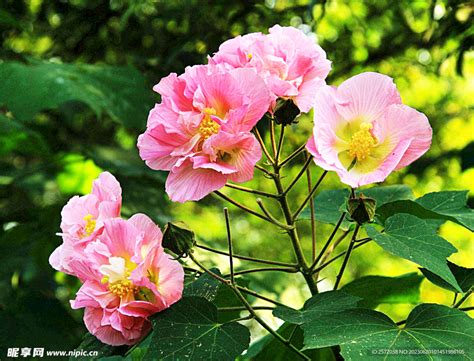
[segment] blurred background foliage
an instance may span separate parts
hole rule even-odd
[[[210,196],[198,203],[172,204],[164,193],[163,184],[166,174],[150,171],[138,157],[136,138],[145,128],[148,109],[159,99],[151,87],[170,72],[182,73],[186,66],[205,62],[207,55],[217,51],[219,44],[230,37],[254,31],[264,31],[276,23],[298,27],[312,37],[325,49],[334,66],[327,82],[336,85],[349,76],[367,70],[382,72],[394,78],[404,102],[427,114],[434,129],[433,145],[427,155],[409,167],[390,176],[386,184],[403,183],[413,188],[416,197],[432,191],[466,189],[470,191],[469,205],[474,205],[474,97],[473,6],[470,2],[439,0],[268,0],[264,1],[138,0],[2,0],[0,8],[0,324],[1,347],[37,345],[51,349],[74,349],[85,331],[79,311],[71,311],[68,303],[80,285],[73,278],[56,272],[48,265],[48,255],[62,242],[58,236],[61,208],[72,195],[88,193],[94,178],[103,170],[113,172],[122,184],[124,199],[123,216],[145,212],[162,225],[169,219],[185,220],[196,232],[200,243],[223,249],[226,243],[221,200]],[[293,256],[288,239],[268,225],[231,207],[236,253],[290,262]],[[370,243],[354,252],[343,283],[360,276],[376,274],[391,276],[418,271],[416,265],[388,254],[376,245]],[[301,277],[268,272],[249,275],[250,287],[298,308],[309,295]],[[474,238],[470,232],[449,221],[440,228],[441,234],[459,249],[450,259],[461,266],[472,266],[472,251],[468,245]],[[285,148],[286,155],[306,140],[311,130],[311,118],[303,115],[287,134]],[[450,303],[453,295],[423,280],[420,299],[425,302]],[[396,320],[403,319],[414,305],[381,305],[381,309]],[[335,262],[321,276],[320,288],[328,290],[341,263]],[[227,259],[200,251],[201,259],[226,271]],[[308,221],[300,221],[304,248],[310,255],[311,245]],[[226,189],[226,193],[255,208],[256,204],[253,196]],[[292,193],[295,204],[303,199],[308,185],[302,180]],[[268,180],[259,176],[248,185],[263,189],[274,189]],[[331,230],[330,226],[318,224],[318,248]],[[287,171],[286,183],[295,175],[304,160],[299,158]],[[324,189],[343,187],[332,173],[323,184]],[[313,183],[322,170],[312,167]],[[241,261],[236,263],[238,268],[246,267]],[[336,253],[347,246],[343,243]]]

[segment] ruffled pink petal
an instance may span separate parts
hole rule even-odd
[[[153,87],[153,90],[161,94],[162,98],[167,98],[172,106],[172,107],[176,112],[190,110],[192,109],[192,99],[185,97],[186,81],[181,79],[174,73],[173,73],[162,79],[158,84]]]
[[[108,201],[118,202],[121,203],[122,195],[122,190],[120,184],[117,180],[111,173],[107,172],[102,172],[99,176],[93,183],[92,194],[96,195],[99,201],[99,202]],[[115,215],[118,216],[119,214]]]
[[[143,260],[153,247],[161,246],[162,237],[162,233],[158,225],[157,225],[147,216],[143,214],[135,214],[127,221],[136,227],[135,228],[143,233],[143,235],[139,242],[137,242],[134,257],[132,257],[132,261],[139,263]]]
[[[404,105],[392,105],[387,110],[383,118],[378,122],[384,129],[383,131],[391,137],[398,139],[412,139],[411,143],[398,164],[395,169],[399,169],[408,165],[420,157],[430,148],[432,137],[432,129],[427,118],[423,113],[419,112],[412,108]]]
[[[295,104],[296,104],[302,113],[306,113],[310,111],[314,107],[316,103],[316,97],[319,90],[323,88],[326,84],[323,78],[315,77],[315,78],[303,82],[299,88],[298,93],[294,99]]]
[[[178,301],[182,296],[184,281],[184,272],[183,268],[179,262],[173,259],[167,254],[163,252],[158,259],[154,266],[158,274],[158,289],[167,307]]]
[[[118,305],[119,301],[117,296],[107,290],[106,286],[97,282],[98,281],[86,280],[78,291],[75,300],[71,301],[71,307],[74,309],[89,307],[102,308],[112,307]]]
[[[142,238],[141,232],[130,223],[125,220],[116,218],[118,219],[112,219],[104,221],[104,231],[100,240],[103,244],[107,246],[111,254],[115,257],[119,257],[128,258],[135,253],[135,243]]]
[[[227,180],[227,176],[214,170],[206,169],[193,169],[192,163],[188,160],[181,165],[172,169],[167,179],[165,188],[167,193],[172,201],[180,202],[184,202],[192,200],[199,200],[201,199],[210,193],[223,187]]]
[[[382,74],[371,72],[366,72],[357,75],[343,82],[337,89],[336,106],[338,111],[346,120],[350,120],[363,118],[364,121],[371,122],[382,117],[385,110],[389,105],[401,103],[400,95],[392,78]]]

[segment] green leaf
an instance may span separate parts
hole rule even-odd
[[[219,308],[226,307],[242,306],[241,302],[230,288],[206,273],[204,273],[196,280],[186,285],[183,294],[185,296],[194,296],[206,298],[210,302],[211,302]],[[238,318],[240,315],[240,311],[219,311],[218,316],[218,321],[222,323]],[[239,278],[236,279],[236,283],[241,286],[247,287],[249,282]],[[210,270],[219,275],[221,275],[220,271],[214,268]]]
[[[458,266],[455,264],[448,261],[448,266],[456,279],[460,287],[464,293],[474,286],[474,268],[466,268]],[[424,268],[420,268],[421,271],[426,278],[433,283],[438,286],[444,288],[453,292],[457,292],[459,291],[441,278],[435,274]]]
[[[124,352],[127,348],[127,346],[115,347],[117,346],[111,346],[103,343],[90,333],[86,333],[80,345],[75,349],[78,351],[97,351],[98,355],[97,357],[84,356],[80,357],[72,356],[68,360],[96,360],[107,357],[107,356],[118,355]]]
[[[425,208],[434,212],[464,226],[474,232],[474,210],[467,207],[467,200],[468,190],[464,191],[448,191],[431,193],[427,194],[422,197],[417,199],[416,202]]]
[[[419,287],[424,277],[414,273],[410,273],[396,277],[374,276],[367,276],[357,279],[342,287],[341,291],[364,299],[358,303],[360,307],[374,308],[382,303],[395,304],[405,303],[412,304],[417,304],[420,299],[420,292]]]
[[[450,256],[452,253],[457,252],[456,248],[443,238],[436,234],[437,226],[429,221],[421,219],[409,214],[396,214],[385,221],[385,232],[381,233],[371,226],[366,226],[366,230],[369,237],[375,240],[376,243],[387,251],[395,255],[406,259],[416,263],[436,274],[460,291],[459,285],[447,265],[446,258]]]
[[[183,293],[183,297],[189,297],[193,296],[205,298],[206,300],[210,302],[214,301],[217,295],[218,291],[222,284],[222,283],[207,273],[202,273],[195,281],[191,282],[185,286]],[[211,269],[211,271],[219,275],[222,275],[218,269]]]
[[[233,360],[249,347],[250,337],[249,330],[244,326],[236,322],[222,324],[217,322],[217,308],[205,299],[197,297],[187,297],[152,318],[153,328],[150,345],[145,359],[164,360]]]
[[[278,306],[273,310],[273,315],[287,322],[294,324],[302,324],[310,320],[314,320],[325,315],[336,313],[342,310],[355,308],[361,299],[361,298],[347,294],[341,291],[329,291],[327,292],[321,293],[314,296],[307,300],[301,310],[296,310],[288,307]]]
[[[461,311],[440,305],[432,304],[423,304],[414,308],[408,317],[405,327],[399,327],[388,317],[382,313],[366,309],[356,309],[343,311],[339,313],[319,318],[317,322],[308,322],[303,325],[305,348],[317,348],[340,345],[342,357],[347,360],[366,360],[371,357],[388,358],[398,360],[443,360],[449,358],[449,354],[426,354],[431,351],[461,352],[465,354],[450,355],[456,360],[470,360],[473,352],[472,346],[474,339],[474,322],[468,315]],[[393,352],[388,355],[381,352]],[[396,352],[407,352],[402,354]]]
[[[317,221],[324,223],[335,224],[339,221],[342,211],[340,210],[344,208],[350,193],[348,189],[339,189],[337,190],[325,190],[319,193],[314,199],[315,211],[315,217]],[[356,191],[356,195],[363,194],[367,197],[375,199],[377,208],[386,203],[387,203],[402,199],[412,199],[413,195],[411,189],[404,185],[392,185],[388,186],[380,186]],[[305,210],[299,219],[309,219],[310,215],[308,210]],[[346,220],[341,224],[341,229],[348,229],[350,222]]]
[[[48,147],[40,133],[36,132],[20,123],[1,114],[0,115],[0,156],[4,156],[11,152],[17,152],[23,154],[35,154],[35,156],[48,153]]]
[[[413,201],[409,200],[405,200],[388,203],[377,209],[377,219],[383,224],[387,218],[397,213],[406,213],[411,214],[423,219],[437,219],[446,221],[449,220],[459,224],[474,232],[474,210],[467,207],[467,197],[468,191],[445,191],[427,194]]]
[[[279,361],[296,360],[297,357],[294,351],[293,351],[283,344],[272,335],[268,334],[252,344],[247,352],[242,358],[244,360],[261,361],[265,361],[269,360],[274,361]],[[299,325],[285,323],[276,331],[286,339],[290,339],[292,345],[301,350],[303,346],[303,331]],[[324,348],[318,349],[307,350],[302,353],[306,354],[312,361],[335,361],[336,359],[331,349],[329,348]]]
[[[49,109],[54,109],[66,102],[77,101],[87,104],[99,117],[102,113],[106,113],[113,119],[129,127],[139,129],[145,126],[148,111],[152,104],[151,95],[146,87],[144,78],[138,71],[130,67],[119,67],[92,65],[61,64],[46,62],[39,62],[29,65],[17,62],[5,62],[0,64],[0,105],[6,106],[13,114],[15,118],[25,121],[31,120],[35,114],[42,110]]]

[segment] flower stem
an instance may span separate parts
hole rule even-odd
[[[303,151],[305,150],[306,144],[304,144],[298,148],[286,158],[280,163],[278,164],[279,168],[283,167],[284,166],[289,162],[291,161]]]
[[[313,263],[316,258],[316,231],[315,212],[315,208],[313,200],[313,198],[311,198],[309,202],[310,206],[310,217],[311,235],[312,253],[311,260]],[[309,167],[306,170],[307,183],[308,187],[308,192],[310,192],[312,188],[312,186],[311,171]],[[312,158],[309,154],[308,159],[312,159]]]
[[[297,268],[279,267],[262,267],[260,268],[248,269],[240,271],[236,271],[235,270],[234,275],[239,275],[251,273],[262,272],[272,272],[272,271],[276,272],[295,273],[299,272]],[[227,275],[223,276],[226,277]]]
[[[274,160],[268,151],[265,145],[265,143],[258,130],[257,127],[254,127],[253,130],[254,134],[256,137],[262,149],[262,150],[271,164],[275,164]]]
[[[308,202],[309,201],[311,200],[314,194],[321,183],[328,172],[328,171],[325,170],[322,174],[305,199],[292,216],[295,220],[303,210]]]
[[[357,234],[360,228],[360,224],[357,224],[355,229],[350,243],[344,259],[339,273],[337,276],[336,281],[334,286],[334,290],[337,290],[348,262],[350,256],[356,240]]]
[[[472,288],[471,288],[453,307],[455,308],[459,308],[464,302],[465,301],[469,298],[473,291]]]
[[[310,269],[314,269],[318,263],[323,257],[325,251],[326,251],[333,239],[340,227],[345,217],[346,213],[344,211],[334,228],[331,234],[327,240],[325,244],[318,255],[319,256],[315,259],[310,267]]]
[[[286,189],[284,192],[284,194],[288,194],[289,192],[292,188],[298,181],[302,176],[311,164],[312,160],[311,158],[308,158],[303,166],[297,175]]]
[[[311,274],[311,272],[307,264],[300,242],[297,230],[291,212],[288,202],[286,193],[284,195],[283,189],[280,178],[279,168],[275,166],[275,173],[274,182],[276,187],[279,194],[283,194],[278,200],[284,214],[287,225],[294,228],[287,230],[287,232],[292,243],[293,248],[295,252],[300,270],[303,275],[310,290],[312,295],[317,294],[318,290],[317,285]]]
[[[276,261],[257,258],[247,256],[239,255],[233,255],[234,258],[250,261],[252,262],[265,264],[281,266],[292,268],[297,267],[297,264],[292,263],[288,263]],[[223,251],[219,250],[213,248],[198,244],[196,244],[196,247],[208,251],[218,254],[226,256],[228,256],[228,253]]]
[[[257,212],[242,204],[228,196],[219,191],[214,191],[214,195],[215,194],[229,202],[241,209],[257,217],[267,221],[271,223],[273,223],[273,221],[267,217]]]
[[[276,198],[280,196],[275,194],[263,191],[257,190],[250,188],[245,187],[237,185],[231,183],[227,183],[226,186],[230,188],[231,188],[245,192],[259,195],[271,198]]]

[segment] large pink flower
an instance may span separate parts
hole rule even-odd
[[[382,74],[367,72],[355,76],[342,83],[337,89],[327,86],[318,92],[315,108],[313,135],[307,143],[307,148],[314,157],[316,164],[327,170],[336,171],[343,182],[354,187],[382,181],[392,172],[410,164],[426,152],[431,145],[432,130],[425,115],[401,103],[400,96],[392,79]]]
[[[68,264],[72,258],[81,257],[83,249],[102,232],[104,220],[121,216],[120,213],[122,198],[120,185],[113,175],[107,172],[103,172],[93,183],[92,193],[82,196],[74,196],[64,207],[61,213],[62,218],[61,225],[63,244],[58,247],[52,254],[49,260],[51,265],[56,269],[74,275]]]
[[[147,334],[150,329],[149,316],[168,307],[180,299],[183,291],[184,272],[182,266],[165,253],[161,245],[162,234],[159,228],[146,215],[136,214],[128,220],[118,219],[105,220],[103,233],[96,240],[89,243],[84,251],[87,256],[87,261],[73,260],[69,266],[85,281],[78,292],[75,300],[70,302],[73,308],[85,308],[84,320],[88,330],[103,342],[112,345],[134,344]]]
[[[137,140],[141,158],[153,169],[170,171],[166,184],[166,191],[172,200],[180,202],[200,199],[213,191],[223,187],[227,181],[244,182],[252,179],[254,166],[261,156],[261,150],[254,136],[250,131],[267,110],[271,101],[270,94],[263,80],[252,69],[235,69],[226,71],[218,67],[201,65],[187,68],[183,75],[172,74],[163,79],[153,89],[161,95],[163,101],[152,109],[148,118],[147,129]]]
[[[264,79],[273,95],[273,101],[270,110],[274,109],[276,98],[292,99],[302,112],[307,112],[313,107],[317,91],[320,87],[325,85],[325,80],[332,66],[323,49],[301,31],[292,27],[283,27],[276,25],[269,29],[269,34],[253,33],[231,39],[225,42],[219,47],[219,51],[209,60],[210,64],[223,66],[227,68],[252,68]]]

